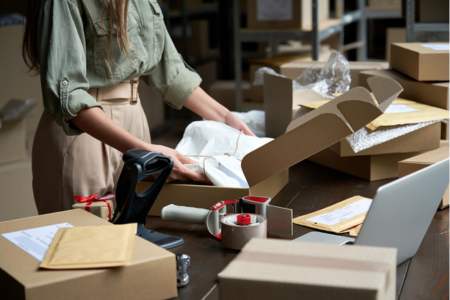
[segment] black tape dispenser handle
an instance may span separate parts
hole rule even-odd
[[[149,212],[162,188],[169,176],[173,167],[173,163],[171,159],[159,153],[136,149],[133,149],[126,152],[123,157],[124,163],[123,169],[116,187],[116,208],[112,222],[116,224],[133,223],[138,223],[138,235],[165,248],[171,248],[182,244],[183,240],[179,237],[175,237],[157,232],[144,227]],[[136,192],[137,184],[150,176],[154,177],[154,182],[148,189],[143,192]]]

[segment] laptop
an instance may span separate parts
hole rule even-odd
[[[397,248],[397,263],[400,264],[415,255],[438,208],[443,195],[449,185],[449,158],[387,184],[379,188],[368,212],[357,239],[319,232],[311,232],[299,237],[294,241],[307,242],[313,242],[337,244],[352,244],[368,246],[387,247]]]

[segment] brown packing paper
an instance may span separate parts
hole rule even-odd
[[[362,224],[366,216],[367,212],[356,214],[350,218],[343,217],[338,223],[331,225],[313,221],[311,218],[318,217],[332,213],[347,207],[352,204],[360,202],[362,200],[367,200],[372,201],[371,199],[360,196],[354,196],[350,198],[339,202],[335,204],[314,212],[301,216],[297,217],[293,219],[293,223],[295,224],[304,226],[330,232],[339,233],[349,232],[353,228],[358,225]]]
[[[306,243],[298,243],[287,241],[253,239],[243,248],[241,252],[219,275],[219,290],[221,299],[295,299],[301,294],[303,298],[312,299],[395,299],[396,264],[396,250],[388,248],[353,246],[343,246]]]
[[[137,227],[135,224],[119,225],[87,226],[59,229],[54,238],[40,266],[41,268],[50,269],[81,269],[125,266],[129,261],[132,254]]]
[[[399,176],[405,176],[428,166],[432,164],[440,161],[445,159],[449,157],[449,146],[448,141],[441,141],[441,144],[439,148],[428,152],[423,153],[413,157],[403,160],[398,163],[398,168]],[[442,209],[449,207],[449,189],[447,189],[444,195],[439,208]]]
[[[360,87],[354,89],[340,96],[334,101],[310,113],[291,122],[289,131],[265,145],[246,155],[241,164],[244,173],[250,188],[228,188],[202,185],[182,184],[166,184],[159,195],[150,213],[152,215],[159,215],[162,207],[172,204],[204,208],[208,208],[214,204],[225,199],[235,199],[247,195],[253,195],[273,197],[288,183],[288,168],[331,146],[368,123],[383,113],[379,106],[387,106],[401,93],[401,88],[395,81],[379,77],[374,77],[369,80],[372,92]],[[139,185],[139,190],[147,188],[152,183],[145,182]],[[278,77],[266,75],[268,81]]]

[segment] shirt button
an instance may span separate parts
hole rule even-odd
[[[68,85],[68,81],[67,80],[63,80],[62,83],[63,86],[67,86]]]

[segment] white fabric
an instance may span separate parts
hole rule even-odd
[[[248,184],[241,168],[241,160],[245,155],[254,150],[273,140],[269,138],[261,138],[252,136],[248,136],[225,124],[213,121],[197,121],[190,124],[186,129],[182,139],[177,145],[176,150],[180,153],[193,159],[197,164],[187,166],[196,171],[202,171],[214,185],[225,187],[236,187],[247,188]]]

